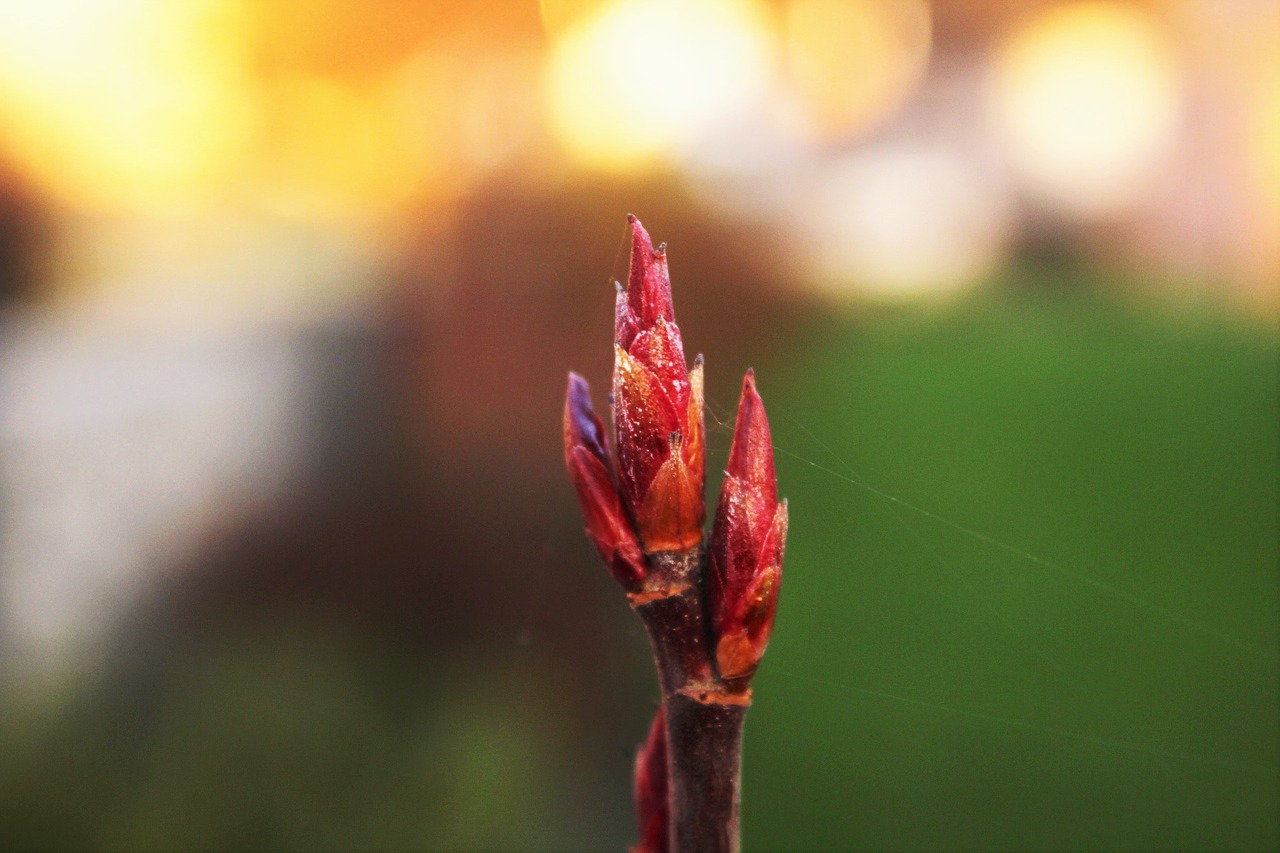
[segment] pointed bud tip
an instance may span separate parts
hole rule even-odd
[[[637,331],[650,327],[660,317],[669,322],[674,322],[670,283],[664,251],[665,246],[655,250],[650,237],[639,220],[629,215],[632,234],[626,296],[628,317],[625,322],[635,324]],[[623,336],[629,346],[629,336]]]
[[[631,230],[633,246],[640,245],[648,252],[652,252],[653,248],[651,239],[647,231],[639,219],[633,214],[628,214],[627,217]]]
[[[698,368],[703,367],[705,359],[703,354],[699,353],[695,358],[693,364],[693,368]]]
[[[757,391],[753,370],[748,370],[745,375],[735,425],[734,436],[727,465],[727,473],[764,489],[771,502],[776,502],[776,485],[771,434],[763,402]]]
[[[585,447],[603,462],[607,462],[608,456],[603,425],[591,404],[589,383],[583,377],[571,370],[568,374],[564,421],[564,439],[567,452],[575,446]]]
[[[591,411],[589,384],[584,377],[571,370],[568,374],[566,401],[575,416]]]
[[[753,369],[748,369],[744,375],[739,407],[739,419],[746,415],[748,421],[746,425],[753,429],[758,426],[753,422],[763,416],[763,402],[759,394]]]

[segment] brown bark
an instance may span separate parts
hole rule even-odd
[[[736,853],[739,849],[739,828],[742,730],[751,692],[732,692],[719,677],[712,662],[712,645],[701,592],[704,555],[701,548],[683,552],[663,552],[648,554],[651,568],[644,590],[631,595],[632,605],[646,626],[656,662],[666,715],[669,780],[671,853]]]

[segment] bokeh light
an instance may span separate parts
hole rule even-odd
[[[93,208],[137,210],[185,204],[196,195],[213,191],[246,148],[253,129],[254,111],[246,86],[250,17],[246,4],[219,0],[122,0],[110,3],[93,0],[52,0],[37,3],[3,0],[0,11],[0,147],[54,195],[66,203]]]
[[[806,112],[811,131],[818,140],[850,136],[875,127],[892,115],[921,81],[929,61],[931,38],[930,8],[921,0],[793,0],[785,9],[785,65],[789,81]]]
[[[1259,78],[1254,95],[1253,114],[1251,118],[1251,155],[1260,190],[1258,196],[1276,210],[1280,210],[1280,49],[1271,55],[1264,74]]]
[[[629,171],[667,159],[689,146],[709,126],[742,111],[767,90],[773,50],[765,10],[755,3],[727,0],[619,0],[574,23],[554,44],[546,79],[550,122],[557,136],[576,161],[585,166],[608,171]]]
[[[439,8],[410,3],[290,2],[255,3],[244,0],[54,0],[48,4],[0,0],[0,152],[53,197],[71,209],[129,215],[204,214],[235,209],[308,222],[364,222],[393,214],[429,197],[446,195],[507,161],[538,125],[537,102],[511,81],[534,76],[542,58],[514,43],[500,56],[476,63],[477,46],[444,30]]]
[[[1112,3],[1079,3],[1048,9],[1016,30],[995,56],[991,86],[992,106],[998,131],[1007,138],[1009,158],[1032,192],[1073,212],[1088,215],[1106,215],[1138,202],[1174,145],[1179,115],[1180,95],[1173,54],[1152,17],[1140,8]]]
[[[897,300],[952,293],[972,284],[992,268],[1001,255],[1008,233],[1007,209],[1000,194],[964,156],[936,145],[887,146],[850,157],[830,171],[805,207],[805,220],[813,251],[814,281],[829,291],[846,297],[865,295],[880,299]]]

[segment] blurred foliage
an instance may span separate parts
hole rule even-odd
[[[1035,293],[1011,291],[948,309],[873,309],[816,325],[793,362],[759,366],[774,425],[782,489],[791,499],[793,524],[779,625],[747,727],[744,828],[747,849],[1266,848],[1277,842],[1277,348],[1274,330],[1201,310],[1156,315],[1069,288]],[[557,705],[556,682],[529,658],[427,661],[328,631],[296,625],[260,633],[214,634],[191,644],[162,675],[114,674],[53,712],[11,701],[0,719],[0,847],[434,849],[618,848],[629,833],[620,788],[600,787],[577,765],[592,754]]]
[[[4,726],[0,792],[0,844],[7,848],[212,849],[558,849],[569,843],[564,821],[549,820],[557,805],[545,779],[561,775],[560,756],[568,747],[546,686],[530,682],[533,673],[436,662],[421,668],[394,650],[314,627],[291,626],[268,634],[248,633],[206,641],[182,652],[164,683],[115,684],[48,722],[31,713]]]
[[[1274,330],[1197,309],[1157,315],[1073,288],[1003,294],[943,313],[873,312],[822,334],[788,390],[770,397],[783,488],[793,502],[786,585],[772,652],[761,672],[747,738],[744,836],[756,848],[960,849],[1262,849],[1277,842],[1277,348]]]

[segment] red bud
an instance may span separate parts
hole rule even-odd
[[[655,249],[650,237],[636,217],[629,214],[627,218],[632,230],[632,235],[627,292],[627,301],[631,315],[638,328],[650,327],[660,319],[672,324],[675,322],[670,281],[665,252],[665,244]],[[629,346],[631,341],[619,336],[619,340],[624,346]]]
[[[664,707],[659,706],[645,743],[641,747],[636,756],[634,775],[634,797],[639,840],[631,853],[665,853],[668,849],[668,769]]]
[[[749,369],[745,375],[735,425],[735,432],[726,468],[729,474],[759,488],[766,499],[776,504],[777,500],[776,476],[771,435],[763,403],[755,387],[754,371]]]
[[[586,520],[586,532],[615,578],[628,590],[638,589],[646,574],[645,561],[635,533],[613,482],[603,424],[591,407],[589,388],[585,380],[576,374],[570,372],[566,398],[563,426],[566,464]]]
[[[723,679],[739,687],[745,687],[764,653],[772,630],[781,580],[781,571],[787,524],[787,503],[778,503],[771,437],[762,401],[756,391],[753,374],[749,371],[744,379],[732,446],[710,541],[707,586],[712,629],[717,642],[716,653],[718,668]]]
[[[664,247],[655,248],[639,221],[631,215],[632,241],[628,288],[618,293],[615,330],[614,419],[618,448],[618,475],[620,492],[634,519],[645,550],[652,552],[690,549],[701,542],[705,511],[704,497],[705,465],[701,360],[697,361],[692,372],[687,369],[679,330],[675,323]]]

